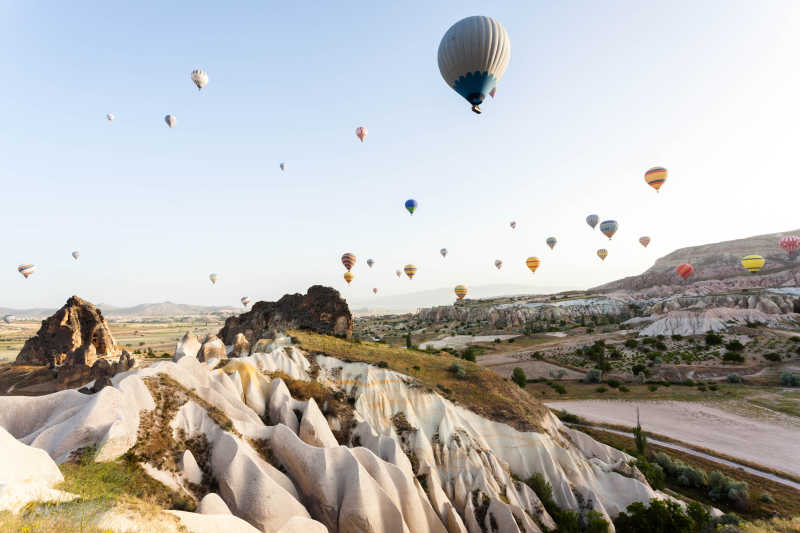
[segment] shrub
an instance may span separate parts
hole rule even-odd
[[[708,331],[705,336],[705,342],[707,346],[715,346],[720,345],[724,342],[722,336],[711,331]]]
[[[634,348],[638,346],[638,341],[635,339],[627,339],[624,343],[624,345],[628,348]]]
[[[596,369],[592,369],[582,378],[582,382],[587,383],[600,383],[602,380],[602,372]]]
[[[619,380],[615,379],[606,379],[606,384],[610,387],[614,388],[618,388],[621,384]]]
[[[727,379],[728,383],[732,383],[735,384],[739,383],[743,383],[743,378],[737,374],[731,374],[727,376]]]
[[[549,386],[555,390],[558,394],[562,394],[562,395],[567,393],[567,391],[564,386],[558,383],[548,383]]]
[[[657,490],[663,489],[665,486],[665,475],[661,466],[655,463],[652,463],[640,457],[634,464],[646,478],[651,487]]]
[[[718,391],[719,387],[717,386],[719,385],[713,384],[708,386],[709,390],[714,391]]]
[[[555,502],[552,496],[552,487],[545,479],[541,473],[536,472],[525,482],[537,495],[548,513],[553,519],[557,526],[557,531],[567,533],[579,533],[581,530],[577,514],[572,511],[561,509]],[[597,517],[594,517],[591,512],[586,515],[590,522],[594,521],[596,523],[591,527],[598,528]],[[605,529],[592,529],[591,531],[597,533],[603,533],[608,531],[607,523]]]
[[[781,360],[781,355],[775,352],[764,353],[763,356],[764,358],[770,361],[776,362]]]
[[[789,372],[784,372],[780,374],[780,382],[782,386],[791,387],[795,387],[800,386],[800,375]]]
[[[658,385],[653,384],[649,384],[651,385],[648,385],[648,389],[650,392],[654,392],[658,390]]]
[[[527,382],[527,378],[523,370],[519,367],[515,367],[513,370],[511,379],[521,388],[525,388]]]
[[[635,375],[642,373],[647,374],[646,367],[644,364],[639,363],[634,365],[633,365],[631,369],[632,373]]]
[[[602,393],[606,392],[608,389],[608,388],[604,386],[600,386],[595,388],[595,392]]]
[[[742,354],[738,352],[728,351],[723,355],[723,361],[732,362],[744,362],[744,358]]]
[[[776,502],[770,494],[765,492],[766,493],[762,493],[758,498],[759,503],[769,504],[773,504]]]
[[[570,413],[563,409],[556,413],[559,419],[563,422],[577,424],[585,423],[583,419],[577,415]]]
[[[728,342],[725,346],[729,351],[740,352],[744,349],[744,345],[737,339],[732,339],[732,340]]]
[[[722,473],[717,471],[712,471],[708,477],[709,496],[712,500],[719,501],[728,501],[740,509],[746,509],[749,498],[748,486],[746,482],[741,481],[737,481]]]
[[[699,391],[704,392],[707,390],[706,386],[704,385],[699,385],[697,388]]]
[[[677,341],[679,341],[683,339],[682,335],[678,334],[672,334],[671,336],[672,340]]]
[[[673,533],[692,533],[697,530],[694,522],[677,502],[654,499],[650,500],[648,507],[643,502],[635,502],[628,506],[626,511],[620,513],[614,521],[615,528],[618,533],[668,532]]]
[[[465,369],[461,365],[457,363],[453,363],[449,368],[449,371],[453,373],[458,378],[462,379],[466,377],[466,373]]]
[[[624,393],[630,392],[630,389],[626,386],[623,385],[619,387],[619,390]]]
[[[511,338],[507,340],[507,343],[513,343],[515,342],[515,338]]]

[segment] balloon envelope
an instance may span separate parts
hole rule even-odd
[[[11,314],[10,314],[3,316],[3,319],[5,322],[10,324],[12,322],[16,319],[15,315]]]
[[[286,166],[284,162],[281,162],[280,164],[280,168],[283,172],[284,171]]]
[[[550,237],[546,239],[546,244],[551,248],[549,249],[553,249],[557,242],[557,239],[554,237]]]
[[[473,111],[480,113],[478,106],[495,87],[504,74],[510,59],[510,42],[506,30],[498,21],[486,16],[471,16],[458,21],[449,28],[441,40],[438,51],[438,65],[444,81],[460,95],[473,105]]]
[[[415,275],[417,271],[417,267],[416,266],[412,264],[407,264],[409,265],[405,265],[404,270],[405,274],[407,275],[409,279],[412,279],[414,275]]]
[[[741,263],[743,267],[751,273],[755,273],[759,272],[764,265],[766,261],[762,256],[758,255],[749,255],[742,258]]]
[[[409,212],[409,213],[413,215],[418,206],[418,202],[416,200],[412,199],[408,199],[405,203],[405,207]]]
[[[464,285],[457,285],[454,290],[455,293],[458,299],[459,300],[463,299],[466,295],[468,291],[466,286]]]
[[[608,255],[608,251],[605,249],[598,249],[597,252],[598,257],[602,260],[604,261],[605,259]]]
[[[591,214],[585,218],[588,225],[594,229],[597,225],[599,221],[599,216],[595,214]]]
[[[644,176],[646,183],[658,191],[665,182],[667,178],[668,173],[666,169],[662,167],[653,167],[646,172]]]
[[[373,288],[372,290],[374,294],[377,294],[378,292],[378,288]]]
[[[517,225],[516,221],[511,221],[510,223],[510,227],[513,229],[515,229]]]
[[[794,256],[800,248],[800,236],[789,235],[781,238],[779,242],[780,247],[784,249],[788,253],[790,257]]]
[[[109,113],[109,114],[106,115],[109,122],[113,121],[115,117],[114,116],[114,115]]]
[[[349,272],[356,262],[356,258],[355,254],[349,252],[342,255],[341,260],[346,269],[347,269]]]
[[[247,307],[251,301],[251,299],[250,298],[245,296],[246,297],[242,297],[240,301],[244,307]]]
[[[71,255],[76,261],[80,256],[80,252],[78,251],[73,251]]]
[[[531,271],[535,273],[540,264],[540,260],[537,257],[534,256],[530,257],[526,260],[526,265]]]
[[[497,259],[494,263],[495,266],[498,270],[502,268],[503,263],[501,260]]]
[[[371,258],[366,261],[366,262],[370,268],[374,265],[375,261]]]
[[[640,245],[641,244],[643,247],[647,247],[651,241],[650,237],[648,236],[643,236],[639,238]]]
[[[443,256],[441,257],[446,257],[446,256],[448,252],[446,248],[442,248],[440,251],[440,254]]]
[[[607,220],[600,223],[600,229],[603,234],[607,236],[610,240],[617,231],[618,229],[618,225],[617,221],[613,220]]]
[[[176,121],[176,120],[175,116],[169,114],[164,117],[164,119],[167,125],[171,128],[175,125]]]
[[[400,270],[396,270],[396,275],[398,278],[401,277],[402,273],[402,271]]]
[[[675,268],[677,273],[682,279],[687,280],[691,276],[694,270],[693,266],[689,264],[682,264]]]
[[[219,277],[217,273],[212,273],[210,274],[209,275],[209,280],[214,284],[216,283]]]
[[[23,275],[26,279],[35,272],[36,268],[37,267],[33,264],[23,264],[18,267],[18,272]]]
[[[368,134],[367,128],[362,126],[357,128],[356,129],[356,135],[360,140],[363,143]]]
[[[344,278],[347,283],[350,284],[350,282],[354,279],[354,275],[352,272],[348,271],[344,273]]]
[[[200,69],[197,69],[192,71],[191,75],[191,79],[195,84],[198,88],[200,90],[207,85],[208,81],[208,76],[206,72]]]

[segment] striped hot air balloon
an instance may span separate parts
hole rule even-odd
[[[675,268],[677,273],[683,280],[687,280],[691,276],[694,271],[694,267],[689,264],[682,264]]]
[[[788,253],[790,258],[794,257],[800,249],[800,237],[793,235],[789,235],[781,238],[779,242],[780,247],[784,249]]]
[[[368,134],[367,128],[362,126],[361,126],[355,129],[356,136],[360,139],[360,141],[363,143]]]
[[[240,300],[243,306],[246,307],[250,304],[251,300],[249,297],[245,296],[240,299]]]
[[[557,239],[554,237],[549,237],[546,240],[546,244],[550,247],[551,251],[555,246],[557,242]]]
[[[35,272],[36,268],[35,264],[25,264],[18,266],[18,272],[23,275],[26,279]]]
[[[212,273],[210,274],[209,275],[209,280],[213,283],[211,284],[216,284],[217,281],[219,277],[217,273]]]
[[[203,70],[199,69],[194,69],[191,74],[191,79],[195,84],[199,90],[203,89],[207,84],[209,80],[207,73]]]
[[[600,231],[610,239],[611,239],[618,229],[618,225],[617,221],[613,220],[607,220],[600,223]]]
[[[371,258],[366,261],[366,262],[371,269],[374,264],[376,262]]]
[[[597,255],[603,262],[608,255],[608,253],[607,249],[598,249],[597,251]]]
[[[408,264],[404,266],[404,271],[410,280],[411,279],[413,278],[417,271],[417,267],[412,264]]]
[[[503,264],[502,260],[497,259],[494,262],[495,267],[499,270],[501,269]]]
[[[409,212],[412,216],[413,215],[418,206],[418,202],[414,199],[409,199],[404,203],[405,207]]]
[[[466,286],[464,285],[457,285],[454,290],[455,293],[458,299],[458,300],[462,300],[466,295],[468,291]]]
[[[741,264],[745,269],[754,274],[759,272],[764,266],[766,261],[762,256],[758,255],[749,255],[742,258]]]
[[[471,104],[474,113],[482,113],[479,106],[490,92],[494,89],[506,70],[510,59],[510,41],[504,27],[497,21],[487,16],[471,16],[458,21],[447,30],[440,43],[438,53],[438,63],[440,72],[446,83]]]
[[[593,229],[596,227],[599,221],[599,216],[595,214],[591,214],[586,217],[586,221],[589,226]]]
[[[526,266],[530,269],[532,273],[535,273],[540,264],[540,259],[534,256],[532,256],[526,259]]]
[[[341,260],[346,269],[347,269],[349,272],[356,262],[356,258],[355,254],[349,252],[342,255]]]
[[[350,282],[354,279],[354,275],[352,272],[348,271],[344,273],[344,278],[347,283],[350,284]]]
[[[652,187],[658,192],[661,187],[665,182],[667,178],[668,173],[666,168],[661,167],[654,167],[645,172],[644,178],[647,184]]]
[[[647,247],[651,241],[651,238],[648,236],[643,236],[639,238],[639,240],[640,244],[644,247]]]

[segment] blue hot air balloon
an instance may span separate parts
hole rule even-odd
[[[418,205],[417,201],[413,199],[410,199],[405,202],[405,207],[409,212],[409,213],[413,215],[418,206]]]
[[[486,16],[471,16],[458,21],[449,28],[441,40],[438,51],[438,63],[440,72],[446,83],[471,104],[474,112],[481,113],[479,106],[489,94],[494,92],[497,84],[507,68],[510,58],[510,42],[506,30],[498,21]]]

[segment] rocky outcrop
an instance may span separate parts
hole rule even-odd
[[[250,354],[250,343],[245,336],[241,333],[237,333],[235,337],[234,336],[233,348],[230,354],[231,357],[244,357]]]
[[[216,335],[208,334],[205,338],[196,358],[202,362],[211,361],[213,358],[218,360],[227,358],[227,354],[225,345],[222,342]]]
[[[176,361],[186,356],[194,358],[198,355],[201,345],[197,337],[191,332],[187,332],[182,339],[177,342],[175,352],[173,356],[173,360]]]
[[[92,304],[74,295],[53,315],[42,322],[42,326],[34,337],[28,339],[16,359],[17,364],[46,365],[53,367],[63,364],[68,365],[86,365],[91,366],[99,355],[116,355],[117,347],[101,311]]]
[[[346,301],[342,299],[338,291],[332,288],[316,285],[309,288],[306,296],[298,293],[284,296],[276,302],[258,302],[253,305],[251,311],[227,319],[224,326],[218,335],[227,346],[233,344],[237,334],[241,333],[252,346],[258,339],[274,337],[277,331],[289,329],[309,329],[318,333],[348,338],[352,337],[353,320]]]

